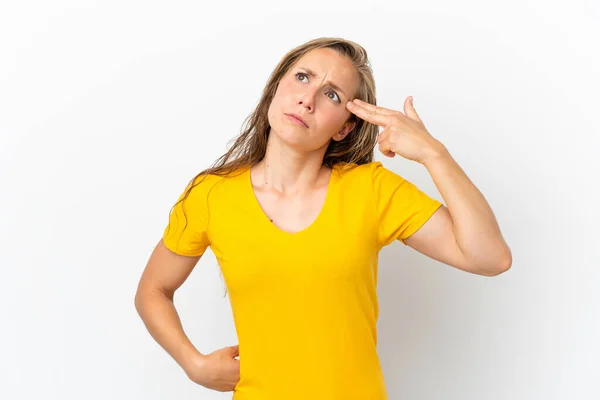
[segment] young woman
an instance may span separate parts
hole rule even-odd
[[[446,148],[428,132],[408,97],[403,112],[376,106],[375,85],[366,51],[356,43],[338,38],[319,38],[299,46],[285,55],[271,76],[244,132],[215,165],[192,179],[170,213],[169,222],[142,275],[134,304],[152,337],[178,362],[192,381],[216,391],[233,391],[235,400],[352,399],[387,399],[386,390],[376,348],[378,305],[376,292],[379,249],[397,240],[434,259],[468,272],[492,277],[509,269],[512,256],[488,203],[451,156]],[[173,303],[174,292],[183,283],[209,245],[218,260],[230,298],[239,344],[202,355],[186,337]],[[373,159],[375,146],[389,158],[397,154],[426,166],[447,207]]]

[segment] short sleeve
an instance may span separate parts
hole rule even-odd
[[[381,247],[387,246],[396,239],[405,244],[404,240],[417,231],[433,214],[443,204],[432,198],[417,188],[414,184],[392,171],[386,168],[379,162],[374,162],[373,175],[373,184],[378,222],[378,242]]]
[[[208,191],[206,187],[209,183],[200,177],[193,182],[198,184],[192,188],[188,196],[182,201],[186,192],[192,184],[188,184],[171,211],[169,217],[169,221],[163,232],[163,241],[166,247],[178,254],[188,256],[198,256],[202,255],[210,244],[207,233],[208,215]]]

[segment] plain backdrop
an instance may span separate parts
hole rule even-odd
[[[147,332],[134,307],[134,295],[140,275],[167,222],[169,210],[190,179],[221,155],[257,102],[268,76],[287,50],[316,37],[337,36],[356,41],[367,49],[375,74],[379,106],[400,110],[409,94],[430,133],[443,142],[491,204],[514,255],[512,269],[492,279],[464,272],[429,259],[397,241],[382,250],[378,290],[381,304],[378,347],[390,399],[430,400],[599,399],[600,284],[598,187],[600,170],[599,75],[600,7],[596,1],[320,1],[293,2],[105,1],[4,1],[0,6],[0,325],[0,399],[230,399],[232,394],[215,392],[194,384]],[[202,353],[237,343],[228,296],[214,256],[209,250],[174,298],[188,336]],[[377,153],[377,159],[436,198],[443,200],[423,166]]]

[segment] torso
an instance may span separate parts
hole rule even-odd
[[[234,391],[234,400],[317,399],[339,400],[352,399],[386,400],[385,384],[376,346],[376,324],[378,309],[376,290],[377,270],[376,219],[370,167],[364,166],[343,174],[324,169],[313,189],[294,196],[283,196],[264,184],[264,172],[248,168],[234,178],[220,180],[207,197],[209,214],[208,235],[226,285],[239,342],[240,380]]]
[[[321,182],[294,201],[273,195],[273,191],[262,189],[260,175],[254,180],[249,167],[227,178],[210,176],[191,192],[186,207],[189,224],[181,224],[184,210],[181,206],[169,217],[173,227],[165,237],[169,248],[187,255],[201,254],[210,245],[226,284],[239,345],[240,379],[234,390],[233,400],[357,399],[387,400],[385,382],[377,351],[377,320],[379,308],[377,299],[378,253],[382,245],[419,226],[433,213],[440,203],[419,193],[416,188],[383,168],[379,161],[346,169],[335,166],[332,175],[324,174]]]

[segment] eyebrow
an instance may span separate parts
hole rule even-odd
[[[347,97],[348,97],[344,91],[337,85],[331,81],[328,81],[327,84],[336,90],[340,91],[343,94]],[[307,74],[312,77],[316,77],[316,76],[315,72],[314,72],[308,68],[304,67],[298,67],[306,71]]]

